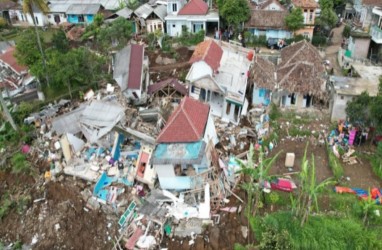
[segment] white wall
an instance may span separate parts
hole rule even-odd
[[[206,126],[204,137],[204,141],[205,141],[207,145],[210,139],[211,139],[215,145],[217,144],[219,140],[218,141],[217,133],[216,131],[214,122],[212,117],[210,113],[208,119]]]
[[[337,121],[340,119],[345,119],[346,117],[346,113],[345,111],[347,103],[352,100],[352,96],[350,96],[334,94],[333,96],[333,100],[334,100],[332,109],[331,114],[331,121]]]
[[[56,20],[55,22],[55,17],[57,14],[60,18],[60,20],[59,24],[66,22],[67,22],[67,17],[65,13],[50,13],[48,14],[47,15],[47,19],[49,23],[53,25],[57,25]]]
[[[48,20],[46,16],[45,16],[41,13],[34,13],[35,17],[35,19],[37,19],[36,25],[41,27],[44,26],[48,24]],[[35,25],[33,23],[32,17],[29,14],[25,15],[21,10],[18,10],[17,13],[18,19],[21,21],[29,21],[27,22],[31,25]]]
[[[281,11],[282,9],[279,5],[275,3],[272,3],[265,8],[263,9],[266,10],[274,10]]]
[[[159,19],[156,19],[152,20],[146,20],[146,24],[147,32],[150,33],[155,31],[159,29],[160,30],[163,32],[164,32],[164,23]]]

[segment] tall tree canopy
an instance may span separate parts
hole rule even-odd
[[[321,10],[320,16],[317,18],[316,19],[316,24],[326,29],[331,29],[335,26],[338,21],[338,18],[334,10],[334,4],[333,0],[320,0],[319,2]]]
[[[285,18],[286,25],[290,31],[294,32],[303,27],[304,27],[304,20],[303,13],[301,8],[294,8]]]
[[[23,0],[22,3],[22,8],[24,13],[28,13],[31,17],[34,25],[38,47],[41,55],[43,66],[44,67],[46,83],[49,85],[49,77],[46,73],[46,61],[44,51],[43,49],[41,40],[40,35],[37,28],[36,17],[35,17],[33,8],[37,8],[38,10],[44,14],[47,14],[49,11],[49,9],[47,1],[43,0]]]
[[[238,25],[242,23],[242,22],[246,22],[250,17],[251,14],[249,6],[247,0],[217,0],[217,4],[219,8],[220,15],[230,24]]]

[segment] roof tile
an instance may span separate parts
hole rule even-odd
[[[176,143],[195,142],[201,140],[204,135],[205,128],[208,120],[209,110],[209,105],[193,99],[188,97],[182,99],[180,104],[174,112],[172,113],[165,126],[160,133],[157,138],[157,143]]]
[[[222,48],[212,40],[207,40],[203,42],[202,42],[197,45],[193,54],[189,61],[191,63],[197,62],[200,61],[205,61],[212,69],[216,71],[219,67],[221,58],[222,58],[223,52]]]
[[[19,65],[17,62],[16,58],[14,57],[15,47],[9,47],[4,54],[0,55],[0,60],[9,65],[13,70],[19,74],[20,74],[24,71],[26,71],[29,69],[25,66]]]
[[[143,57],[144,53],[143,46],[136,44],[132,44],[131,47],[130,62],[129,66],[128,87],[130,89],[140,89],[141,83],[142,72],[143,62]]]
[[[178,15],[206,15],[208,11],[208,7],[207,3],[202,0],[190,0],[178,13]]]

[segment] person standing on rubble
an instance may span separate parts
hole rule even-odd
[[[119,159],[118,164],[119,176],[122,177],[123,177],[124,173],[124,165],[121,159]]]

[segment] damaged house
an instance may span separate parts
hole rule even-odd
[[[114,59],[114,66],[113,79],[116,81],[125,97],[134,100],[138,100],[142,98],[146,97],[146,89],[149,83],[148,58],[144,56],[144,47],[140,45],[136,44],[130,44],[121,50],[116,53]]]
[[[189,84],[189,96],[201,101],[209,103],[211,107],[211,113],[216,116],[221,117],[223,121],[230,122],[237,124],[239,123],[242,111],[248,107],[248,102],[245,96],[249,71],[252,62],[246,58],[243,54],[237,53],[234,49],[220,46],[213,40],[207,40],[198,44],[190,60],[192,65],[185,79]]]
[[[211,109],[209,105],[188,97],[185,97],[167,121],[166,125],[159,134],[156,141],[157,145],[154,151],[152,159],[152,163],[158,175],[159,182],[162,189],[179,190],[192,189],[202,187],[206,183],[197,183],[197,175],[207,171],[210,167],[211,158],[209,151],[218,142],[215,127],[211,115]]]
[[[28,73],[28,68],[24,66],[18,64],[16,59],[14,56],[15,51],[15,47],[8,47],[4,53],[0,55],[0,91],[4,97],[9,97],[13,98],[17,102],[23,100],[29,100],[38,98],[36,86],[36,79]]]
[[[277,66],[265,61],[259,57],[255,57],[255,65],[251,72],[254,84],[253,97],[252,104],[268,104],[270,99],[278,105],[283,107],[304,108],[310,107],[314,104],[327,99],[326,92],[326,70],[324,66],[323,61],[317,49],[311,44],[305,40],[281,49],[281,57]]]

